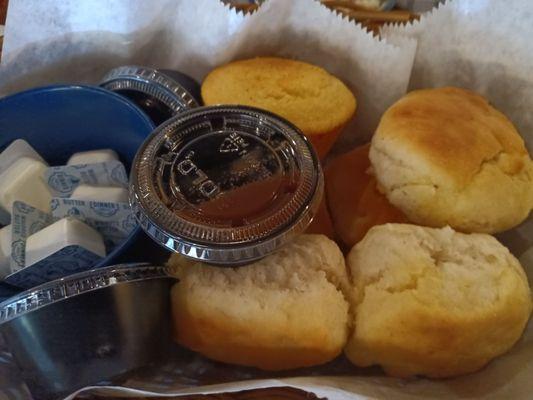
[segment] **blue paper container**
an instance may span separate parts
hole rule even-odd
[[[150,119],[130,101],[114,93],[98,87],[61,85],[38,88],[22,92],[0,99],[0,152],[15,139],[25,139],[51,165],[64,165],[72,154],[76,152],[107,148],[115,150],[128,171],[138,148],[154,127]],[[140,242],[147,243],[141,229],[137,226],[121,245],[117,247],[92,268],[98,268],[114,264],[125,259],[138,258],[127,254]]]

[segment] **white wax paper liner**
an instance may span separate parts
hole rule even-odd
[[[383,27],[382,32],[385,37],[407,36],[417,39],[418,45],[410,83],[410,89],[451,85],[472,89],[486,96],[491,103],[507,115],[517,127],[528,145],[530,153],[533,149],[533,57],[533,2],[526,0],[501,1],[497,0],[453,0],[427,14],[419,21],[405,26],[394,25]]]
[[[29,0],[13,1],[8,15],[6,55],[0,74],[0,91],[5,93],[37,83],[71,79],[93,82],[111,66],[133,63],[180,69],[200,80],[213,67],[233,59],[259,55],[278,55],[294,57],[323,66],[344,80],[355,93],[359,102],[358,116],[340,141],[341,148],[368,139],[384,109],[403,94],[411,77],[410,88],[456,85],[471,88],[484,94],[510,117],[531,147],[533,135],[531,109],[533,105],[531,66],[533,54],[529,41],[533,36],[532,3],[524,0],[501,2],[494,0],[456,0],[423,17],[420,22],[403,27],[385,27],[383,33],[387,41],[378,41],[354,25],[310,0],[270,0],[254,15],[245,17],[213,1],[204,0],[192,2],[165,0],[152,1],[145,7],[137,1],[94,1],[74,10],[79,2],[48,0],[36,3]],[[188,393],[208,393],[240,390],[273,385],[295,386],[334,399],[354,398],[377,399],[529,399],[533,390],[533,325],[530,321],[527,333],[509,353],[499,358],[477,373],[451,380],[402,380],[385,377],[380,374],[324,377],[340,371],[328,365],[314,369],[313,377],[235,382],[209,387],[204,386],[186,389]],[[502,236],[507,245],[525,262],[530,279],[533,275],[528,260],[532,260],[528,244],[531,239],[530,221]],[[175,359],[175,381],[165,381],[166,389],[156,391],[167,395],[183,393],[183,382],[179,382],[179,374],[186,368],[202,370],[222,368],[199,356],[194,364],[181,365]],[[133,389],[115,389],[106,394],[138,396]],[[413,38],[419,41],[414,67],[410,75],[412,56],[416,46]],[[51,8],[56,18],[44,13]],[[135,381],[137,389],[143,383]]]
[[[56,82],[97,82],[109,68],[122,64],[138,64],[180,70],[200,80],[216,66],[236,59],[269,55],[291,57],[323,66],[346,83],[355,94],[358,101],[357,117],[346,130],[338,145],[345,150],[347,144],[368,140],[376,126],[382,112],[406,92],[416,46],[415,40],[400,37],[392,44],[374,37],[363,29],[313,0],[270,0],[255,13],[246,17],[223,5],[217,0],[153,0],[149,2],[142,0],[83,0],[79,1],[47,0],[36,2],[29,0],[18,0],[9,5],[5,44],[0,75],[0,93],[7,93],[34,85]]]
[[[278,379],[238,382],[227,384],[213,385],[202,388],[200,391],[196,388],[184,389],[177,393],[164,394],[142,390],[111,386],[89,387],[83,389],[76,392],[63,400],[73,400],[77,395],[90,393],[103,396],[129,398],[152,397],[172,397],[199,394],[233,393],[248,390],[277,387],[292,387],[310,392],[321,398],[325,398],[333,400],[366,400],[366,396],[357,395],[349,391],[326,384],[311,378],[292,378],[282,380]]]
[[[503,1],[495,0],[454,0],[438,7],[418,21],[405,26],[395,25],[386,26],[381,30],[385,37],[405,36],[417,39],[418,44],[409,89],[446,86],[450,85],[468,88],[484,95],[494,105],[509,117],[523,137],[530,152],[533,151],[533,64],[533,2],[526,0]],[[533,399],[533,324],[531,320],[520,342],[511,352],[497,359],[485,370],[472,376],[450,381],[457,390],[456,396],[475,399],[486,398]],[[527,221],[512,230],[496,235],[518,258],[526,271],[531,286],[533,282],[533,218],[531,214]],[[455,385],[456,381],[464,384]]]

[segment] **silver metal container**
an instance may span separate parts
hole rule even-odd
[[[170,320],[170,288],[174,281],[167,273],[166,268],[144,264],[126,264],[89,271],[53,281],[24,292],[0,304],[0,330],[22,373],[23,377],[35,399],[44,400],[59,399],[80,388],[124,373],[130,370],[161,360],[166,350],[172,346]]]

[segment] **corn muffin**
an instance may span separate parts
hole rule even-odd
[[[234,62],[218,67],[209,73],[203,82],[201,89],[202,98],[205,105],[226,104],[236,104],[256,107],[278,114],[294,124],[305,134],[314,146],[321,159],[327,154],[344,126],[353,117],[356,107],[356,101],[354,96],[344,83],[320,67],[294,60],[271,57],[259,57]]]

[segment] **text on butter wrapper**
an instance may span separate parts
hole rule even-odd
[[[52,216],[56,219],[60,219],[66,217],[72,217],[80,220],[95,229],[103,236],[105,245],[108,252],[121,243],[137,225],[136,221],[128,203],[124,203],[102,202],[63,198],[53,198],[51,201]]]
[[[41,211],[21,201],[16,201],[13,203],[12,216],[12,240],[11,263],[11,271],[15,272],[25,268],[25,255],[26,239],[31,235],[52,224],[55,220],[52,215]]]
[[[97,186],[114,186],[127,188],[128,184],[128,178],[124,167],[122,163],[118,161],[109,161],[109,162],[90,164],[71,165],[51,167],[47,169],[44,175],[45,182],[47,183],[53,196],[62,198],[69,197],[78,185],[83,184]]]

